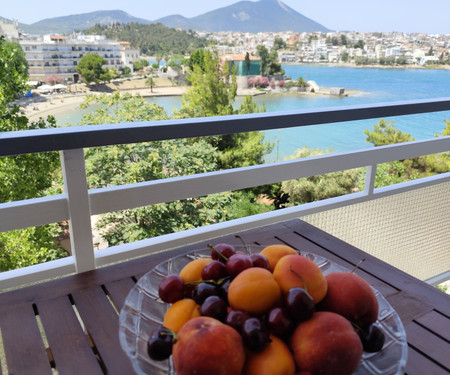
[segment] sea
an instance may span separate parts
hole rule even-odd
[[[285,65],[283,70],[294,80],[302,76],[305,80],[312,80],[322,87],[339,87],[353,93],[347,96],[281,94],[271,94],[256,96],[252,99],[259,105],[264,104],[267,112],[278,112],[302,109],[328,108],[362,104],[383,103],[419,99],[450,97],[450,70],[442,69],[394,69],[347,67],[323,65]],[[378,123],[380,119],[357,121],[265,131],[265,139],[273,143],[274,147],[272,153],[266,158],[266,162],[281,160],[294,154],[296,150],[305,146],[336,152],[347,151],[371,147],[372,145],[366,142],[365,129],[373,130],[373,125]],[[403,132],[409,133],[413,138],[420,140],[434,137],[436,133],[440,135],[445,127],[445,120],[450,120],[450,111],[433,113],[384,118],[394,122],[395,126]],[[164,107],[169,114],[181,106],[180,97],[154,97],[146,99]],[[76,125],[81,119],[82,111],[78,110],[71,113],[62,114],[56,117],[58,124],[67,124]],[[235,105],[239,105],[243,98],[237,98]]]

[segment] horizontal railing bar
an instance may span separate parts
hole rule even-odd
[[[67,199],[66,195],[63,194],[54,196],[30,199],[19,201],[3,203],[0,204],[0,216],[5,219],[0,220],[0,232],[4,232],[12,230],[20,229],[65,221],[69,219]]]
[[[95,215],[108,212],[195,197],[221,192],[237,190],[305,177],[372,165],[434,153],[443,152],[450,150],[450,136],[428,140],[376,147],[362,150],[323,155],[307,158],[253,166],[181,177],[99,189],[90,191],[91,213]],[[434,145],[431,151],[430,144]]]
[[[442,175],[437,175],[393,185],[386,188],[376,188],[374,194],[368,194],[363,191],[304,204],[269,212],[209,225],[188,230],[164,235],[126,244],[110,247],[106,250],[100,250],[95,253],[97,266],[102,266],[132,258],[146,255],[152,252],[166,251],[174,248],[212,239],[219,236],[230,235],[242,231],[317,213],[390,196],[399,193],[415,190],[450,181],[450,172]]]
[[[69,149],[164,140],[236,133],[240,132],[259,131],[274,129],[350,121],[375,118],[443,111],[450,110],[450,98],[440,98],[388,103],[383,103],[303,110],[214,117],[115,124],[83,126],[32,130],[0,133],[0,156],[8,156],[31,153],[57,151]]]
[[[8,271],[0,272],[0,291],[5,291],[9,289],[25,285],[65,276],[72,274],[76,272],[73,256],[69,256],[64,258],[59,259],[22,268]]]
[[[431,149],[433,153],[444,152],[450,149],[450,136],[370,148],[362,150],[344,152],[324,155],[303,159],[286,161],[194,175],[91,190],[89,194],[91,215],[95,215],[154,204],[201,196],[220,192],[236,190],[304,177],[372,165],[429,154]],[[66,194],[49,197],[39,198],[0,204],[0,214],[9,220],[0,220],[0,231],[4,232],[12,230],[64,221],[69,219],[67,199]]]

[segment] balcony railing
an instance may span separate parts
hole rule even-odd
[[[215,135],[342,122],[357,120],[416,114],[450,110],[450,98],[353,106],[324,109],[206,118],[101,125],[0,133],[0,157],[54,151],[60,152],[64,183],[64,193],[59,195],[0,204],[0,232],[65,221],[69,222],[72,255],[62,259],[16,270],[0,273],[0,290],[64,275],[91,270],[109,264],[235,232],[281,221],[334,208],[342,207],[450,181],[450,172],[381,188],[374,188],[375,174],[378,164],[425,155],[450,151],[450,136],[441,137],[425,140],[287,161],[119,186],[88,190],[86,179],[84,149],[91,147]],[[232,191],[294,179],[361,167],[366,167],[365,189],[361,191],[338,197],[184,231],[108,248],[100,251],[94,251],[91,217],[100,214],[227,191]]]

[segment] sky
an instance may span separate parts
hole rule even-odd
[[[409,33],[420,32],[431,34],[450,34],[450,23],[448,19],[450,12],[450,0],[283,0],[283,3],[294,9],[298,12],[332,30],[369,32],[376,31],[384,32],[397,31]],[[189,18],[238,2],[238,0],[172,0],[168,1],[154,0],[81,0],[62,2],[58,0],[30,0],[18,1],[0,0],[0,16],[10,19],[16,19],[22,23],[30,24],[44,19],[74,14],[86,13],[101,10],[113,10],[120,9],[136,17],[147,19],[152,21],[168,15],[179,14]]]

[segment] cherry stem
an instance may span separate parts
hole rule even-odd
[[[216,249],[212,244],[208,244],[207,246],[217,253],[220,257],[221,257],[226,261],[228,261],[228,258]]]
[[[365,258],[364,258],[360,260],[354,267],[351,272],[352,273],[354,273],[365,260]]]
[[[173,337],[173,343],[174,343],[178,340],[178,336],[174,331],[167,328],[168,331],[166,332],[162,331],[164,332],[159,332],[159,335],[162,336],[169,336],[169,335]]]
[[[192,285],[196,286],[203,283],[208,283],[216,285],[220,285],[230,278],[230,276],[227,276],[218,280],[217,281],[212,279],[208,280],[200,280],[188,282],[183,283],[186,285]]]
[[[301,275],[296,271],[292,268],[292,265],[290,265],[290,271],[296,275],[302,282],[304,286],[304,290],[305,288],[306,292],[308,292],[307,285],[305,281]]]
[[[250,252],[248,248],[247,245],[243,239],[240,235],[236,235],[235,237],[236,237],[241,241],[247,252],[247,253],[251,253]]]

